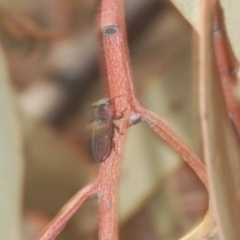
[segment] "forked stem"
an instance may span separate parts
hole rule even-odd
[[[82,196],[84,189],[73,201],[81,204],[76,205],[78,208],[82,203],[85,200],[94,193],[98,194],[99,202],[99,240],[118,240],[118,189],[120,169],[120,157],[123,152],[125,138],[124,134],[131,123],[132,120],[139,116],[148,123],[151,127],[177,151],[190,166],[199,177],[207,188],[207,181],[206,172],[204,166],[196,154],[188,146],[182,139],[163,119],[142,106],[135,97],[135,93],[132,76],[130,60],[126,34],[123,6],[122,4],[123,0],[100,0],[98,16],[98,27],[101,37],[101,55],[102,71],[105,76],[104,81],[105,89],[109,98],[115,99],[113,102],[115,114],[120,116],[123,112],[123,116],[115,121],[119,131],[114,130],[114,135],[112,140],[114,144],[114,148],[104,162],[100,163],[97,180],[89,186],[89,191],[85,190],[86,197]],[[70,200],[65,209],[70,212],[58,215],[47,231],[52,233],[51,237],[39,238],[42,240],[49,240],[54,238],[65,225],[71,216],[75,213],[75,205]],[[59,227],[60,222],[64,219],[64,223]],[[41,236],[50,236],[46,233]],[[117,98],[114,97],[121,96]]]

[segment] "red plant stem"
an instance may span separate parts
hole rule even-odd
[[[208,184],[205,166],[197,155],[187,144],[175,131],[172,127],[167,124],[168,123],[156,114],[149,110],[139,105],[138,108],[138,112],[141,113],[141,114],[143,118],[150,126],[155,132],[172,146],[181,156],[188,164],[198,176],[203,183],[208,189]]]
[[[99,190],[98,188],[99,194],[99,221],[98,228],[99,226],[98,232],[99,230],[98,239],[101,240],[118,240],[118,189],[120,166],[120,160],[119,152],[122,152],[122,149],[124,138],[125,137],[121,136],[116,140],[116,150],[113,150],[109,158],[101,164],[99,171],[98,182]]]
[[[128,104],[132,102],[132,98],[135,97],[135,90],[133,85],[133,81],[132,74],[130,67],[131,67],[128,47],[126,34],[126,30],[124,18],[124,13],[122,4],[122,0],[102,0],[100,8],[100,20],[99,22],[102,39],[102,47],[104,59],[103,60],[105,64],[105,69],[102,71],[106,72],[107,77],[106,79],[105,86],[110,98],[121,96],[121,103],[125,103],[125,107],[129,108]],[[116,33],[109,35],[105,33],[106,27],[110,25],[113,25],[117,27]],[[116,107],[117,111],[119,110],[117,105]]]
[[[132,113],[140,113],[153,129],[155,131],[173,147],[177,150],[198,175],[205,185],[207,185],[207,179],[204,166],[200,159],[197,156],[177,134],[165,121],[155,114],[140,105],[135,97],[135,93],[133,85],[132,74],[130,68],[130,62],[127,44],[123,10],[122,7],[121,0],[102,0],[100,24],[101,31],[104,32],[105,27],[111,24],[118,26],[118,33],[109,36],[103,33],[102,36],[102,41],[107,71],[108,80],[107,84],[110,97],[123,95],[123,98],[119,98],[119,102],[123,102],[125,97],[128,97],[126,109],[130,104]]]
[[[118,131],[115,130],[113,142],[115,143],[110,155],[107,160],[100,165],[98,180],[99,186],[99,240],[118,240],[118,189],[120,165],[120,156],[123,150],[124,140],[124,134],[128,126],[128,121],[131,111],[131,102],[135,95],[132,79],[132,74],[130,68],[130,61],[127,42],[123,8],[121,0],[102,0],[100,5],[99,26],[101,35],[102,53],[103,58],[102,61],[103,71],[106,75],[105,87],[110,98],[119,97],[115,99],[114,103],[115,107],[116,115],[124,115],[121,119],[117,121]],[[108,33],[107,29],[112,31]]]
[[[224,30],[222,28],[222,23],[220,22],[219,3],[217,0],[214,1],[213,22],[213,41],[214,51],[215,57],[221,80],[222,87],[227,108],[229,115],[233,122],[237,130],[239,137],[240,135],[240,107],[238,102],[234,94],[234,86],[233,86],[237,79],[237,77],[235,73],[234,68],[236,68],[236,60],[231,50],[226,38],[226,34],[224,34]]]
[[[36,239],[41,240],[50,240],[55,239],[55,238],[63,228],[64,228],[68,221],[72,216],[79,208],[85,200],[96,193],[96,189],[97,187],[96,182],[93,182],[93,183],[85,187],[73,196],[65,205],[56,216],[44,230],[44,232]]]
[[[106,74],[105,85],[108,96],[113,99],[116,115],[124,115],[119,119],[114,121],[118,127],[118,131],[114,129],[113,146],[112,151],[106,160],[100,164],[97,181],[85,188],[76,195],[66,204],[64,208],[51,223],[44,234],[41,235],[40,240],[46,240],[53,239],[62,229],[66,224],[69,219],[86,199],[93,194],[97,192],[99,199],[99,240],[118,240],[118,189],[120,166],[120,156],[123,151],[126,130],[129,126],[129,120],[137,114],[141,115],[144,120],[183,157],[196,173],[207,187],[207,180],[204,166],[198,157],[166,122],[158,116],[145,108],[139,103],[135,96],[135,92],[133,84],[129,54],[126,35],[123,7],[122,0],[102,0],[100,3],[99,25],[101,36],[102,51],[101,56],[103,56],[102,63],[103,72]],[[110,26],[110,32],[106,29]]]

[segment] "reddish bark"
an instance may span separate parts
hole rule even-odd
[[[115,151],[111,151],[108,157],[100,165],[98,175],[96,181],[83,189],[70,200],[48,227],[39,239],[44,240],[54,239],[63,228],[71,217],[86,199],[94,194],[98,194],[99,204],[99,240],[118,240],[118,190],[121,156],[123,152],[125,139],[125,134],[129,126],[140,117],[147,122],[154,131],[174,148],[190,166],[199,177],[207,188],[207,179],[204,165],[198,157],[168,124],[160,117],[142,106],[138,101],[136,97],[133,83],[129,53],[127,42],[123,9],[122,0],[102,0],[99,7],[98,24],[101,36],[101,51],[102,71],[105,75],[104,82],[107,97],[111,98],[120,97],[115,99],[113,103],[115,110],[115,115],[121,115],[123,116],[115,121],[119,129],[115,130],[113,138]]]

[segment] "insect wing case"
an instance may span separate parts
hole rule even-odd
[[[98,105],[95,110],[95,117],[93,125],[92,143],[92,147],[93,155],[95,162],[98,163],[104,161],[109,155],[113,146],[114,126],[113,122],[114,110],[113,106],[110,101],[107,101],[106,103]]]
[[[103,121],[97,122],[95,121],[93,125],[92,145],[93,156],[96,163],[104,161],[109,155],[111,151],[113,143],[111,142],[113,141],[114,129],[113,123],[110,121]]]

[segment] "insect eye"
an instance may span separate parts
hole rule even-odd
[[[96,108],[95,113],[95,119],[98,120],[108,120],[112,119],[113,114],[114,116],[114,111],[112,105],[100,105]]]

